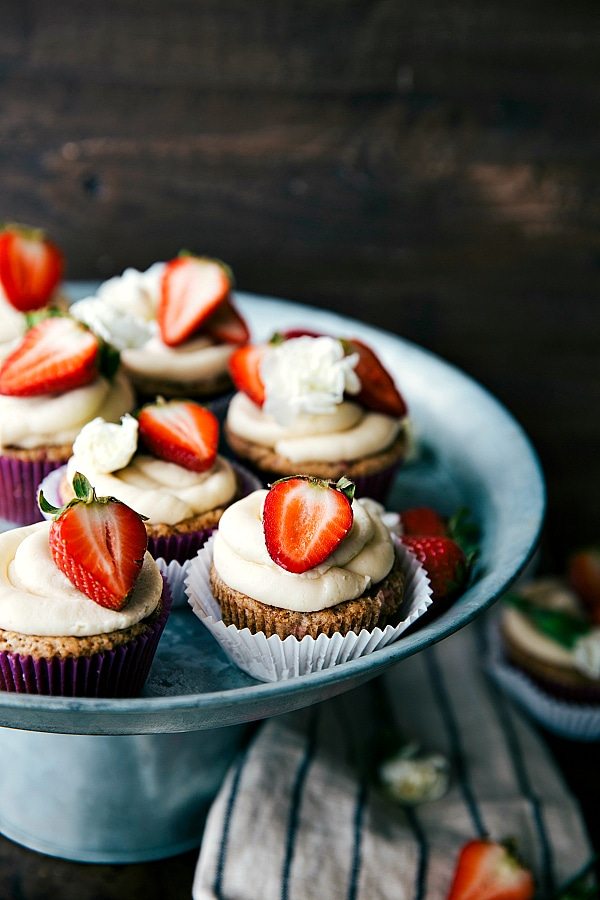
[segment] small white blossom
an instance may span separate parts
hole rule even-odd
[[[138,421],[127,413],[121,420],[121,424],[108,423],[101,417],[96,418],[83,427],[76,439],[73,446],[73,456],[79,462],[82,469],[99,473],[109,473],[123,468],[128,465],[137,448]]]
[[[412,743],[380,765],[379,776],[387,794],[393,799],[405,804],[414,805],[439,799],[448,791],[450,773],[449,764],[446,758],[439,754],[433,754],[418,756],[418,747]]]
[[[303,336],[269,348],[262,362],[261,375],[265,388],[266,401],[263,410],[283,426],[289,424],[299,415],[304,413],[317,415],[331,413],[343,400],[345,393],[354,394],[359,393],[361,386],[360,381],[354,370],[358,360],[357,353],[346,356],[341,341],[326,336],[314,338]]]
[[[86,325],[99,337],[113,346],[120,351],[130,348],[137,348],[142,346],[153,336],[153,331],[149,324],[113,307],[98,297],[89,297],[73,304],[70,310],[73,316]]]

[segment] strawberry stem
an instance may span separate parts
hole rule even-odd
[[[350,503],[353,501],[355,492],[355,484],[349,479],[345,476],[342,476],[335,485],[335,489],[338,490],[344,494]]]
[[[81,472],[76,472],[72,482],[74,491],[77,499],[87,503],[93,502],[96,498],[94,489],[86,477]]]

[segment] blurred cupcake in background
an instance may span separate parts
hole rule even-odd
[[[48,473],[65,463],[71,455],[73,442],[83,425],[99,415],[109,421],[116,421],[134,407],[134,395],[128,380],[119,370],[119,357],[86,327],[68,315],[54,311],[31,328],[0,365],[0,517],[23,525],[37,521],[41,518],[37,502],[37,486]]]
[[[148,399],[159,394],[166,397],[214,398],[226,392],[231,385],[228,369],[229,358],[235,349],[249,340],[248,328],[232,301],[233,277],[230,269],[220,261],[183,253],[167,263],[156,263],[143,273],[129,268],[119,277],[110,279],[100,287],[96,296],[79,301],[72,308],[73,313],[121,351],[123,364],[141,398]]]
[[[233,451],[251,464],[266,483],[282,476],[299,473],[336,481],[344,474],[355,483],[359,494],[384,500],[408,447],[408,413],[406,404],[392,378],[374,352],[361,341],[303,334],[297,337],[276,337],[271,343],[243,346],[232,355],[229,368],[238,392],[231,401],[226,418],[226,438]]]

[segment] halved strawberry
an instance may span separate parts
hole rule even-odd
[[[348,353],[357,353],[359,357],[355,371],[361,383],[361,390],[355,399],[361,404],[371,410],[396,417],[404,417],[407,413],[407,407],[392,378],[372,349],[359,340],[355,338],[343,341]]]
[[[235,351],[229,359],[229,372],[236,387],[250,398],[257,406],[262,407],[265,401],[265,390],[260,371],[260,365],[268,346],[259,344],[245,346]]]
[[[449,533],[446,523],[439,513],[428,507],[416,507],[405,510],[400,514],[403,531],[404,536],[445,536]]]
[[[452,885],[447,900],[530,900],[534,897],[535,887],[532,873],[524,867],[509,847],[493,841],[480,839],[470,841],[462,848],[457,864]]]
[[[244,319],[228,297],[218,307],[205,323],[204,328],[205,332],[218,342],[244,345],[250,340],[250,332]]]
[[[49,546],[55,563],[77,589],[101,606],[115,610],[123,608],[134,586],[142,566],[147,546],[147,535],[143,517],[125,504],[111,497],[97,497],[93,488],[81,473],[76,473],[72,482],[77,497],[62,509],[51,507],[40,492],[39,504],[44,511],[56,516],[50,527]]]
[[[0,394],[20,396],[28,396],[67,391],[91,382],[98,374],[99,354],[99,342],[92,332],[72,318],[60,315],[44,319],[26,333],[21,343],[5,360],[0,370]]]
[[[179,345],[195,333],[201,326],[227,298],[231,289],[231,275],[224,265],[215,260],[188,255],[183,255],[167,263],[162,277],[160,298],[157,315],[158,323],[162,339],[169,346]]]
[[[138,416],[140,439],[150,452],[161,459],[169,461],[195,472],[202,472],[211,468],[216,459],[219,436],[219,424],[214,414],[207,409],[193,402],[176,400],[168,402],[160,400],[155,403],[143,407]]]
[[[263,509],[263,525],[267,550],[272,559],[281,567],[293,573],[302,573],[317,566],[333,553],[350,530],[353,522],[352,499],[354,492],[354,484],[344,477],[335,485],[329,482],[306,476],[293,476],[276,481],[271,487],[266,497]]]
[[[45,306],[49,301],[62,277],[64,266],[64,259],[58,247],[47,239],[42,230],[10,224],[0,234],[0,283],[9,302],[19,311],[26,312]]]

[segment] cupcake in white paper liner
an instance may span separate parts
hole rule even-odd
[[[553,697],[539,687],[524,673],[514,667],[505,659],[497,617],[487,622],[488,654],[486,668],[496,683],[517,703],[538,722],[550,731],[560,736],[581,741],[600,741],[600,705],[595,705],[571,702]]]
[[[265,682],[280,681],[322,670],[365,655],[382,648],[399,638],[403,632],[423,614],[431,604],[431,589],[425,571],[412,553],[394,538],[396,552],[405,581],[403,602],[401,609],[402,620],[396,624],[357,633],[326,635],[321,633],[316,639],[307,634],[299,641],[293,634],[283,640],[275,634],[267,638],[263,632],[253,633],[247,628],[239,629],[233,624],[226,626],[222,620],[220,608],[211,591],[210,573],[213,557],[214,535],[198,552],[197,556],[185,565],[185,582],[188,601],[193,611],[218,642],[232,662],[252,677]]]

